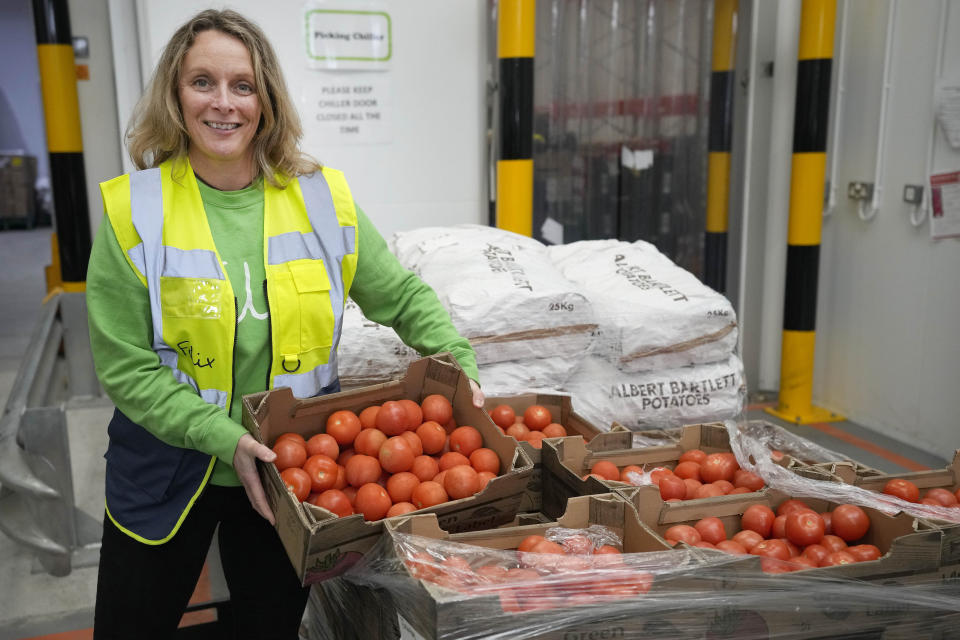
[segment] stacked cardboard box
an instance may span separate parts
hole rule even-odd
[[[8,154],[0,153],[0,223],[7,225],[20,225],[31,227],[35,220],[35,204],[34,189],[37,173],[37,161],[34,156],[15,154]]]

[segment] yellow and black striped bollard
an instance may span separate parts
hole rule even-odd
[[[801,424],[843,419],[843,417],[812,404],[818,277],[825,178],[827,131],[836,6],[836,0],[803,0],[799,43],[796,106],[794,128],[782,345],[780,386],[778,406],[767,411],[785,420]]]
[[[496,227],[531,237],[533,230],[533,87],[535,36],[535,0],[501,0],[498,9],[499,106],[500,119],[499,153],[496,165]]]

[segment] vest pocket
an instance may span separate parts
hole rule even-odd
[[[160,286],[161,307],[163,316],[175,318],[220,319],[222,312],[223,287],[224,282],[219,280],[199,278],[161,277]]]
[[[271,306],[273,321],[277,323],[280,353],[285,356],[297,355],[320,349],[328,351],[332,345],[334,317],[330,296],[330,282],[322,260],[312,260],[288,263],[288,273],[280,272],[276,278],[278,299],[278,304]]]

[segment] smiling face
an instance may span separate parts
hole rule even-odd
[[[179,79],[178,92],[183,117],[190,140],[189,158],[195,172],[207,182],[221,189],[239,189],[250,183],[255,175],[252,140],[256,134],[261,116],[261,108],[256,89],[254,72],[250,55],[245,45],[239,39],[215,30],[207,30],[198,34],[183,60]]]

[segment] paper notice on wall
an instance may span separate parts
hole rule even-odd
[[[389,118],[392,93],[391,77],[390,72],[318,71],[309,83],[301,88],[301,113],[310,136],[308,143],[321,145],[344,144],[370,144],[391,142],[392,134]]]
[[[304,11],[305,42],[308,65],[313,68],[349,70],[383,70],[388,69],[393,50],[392,33],[392,21],[385,2],[374,0],[361,1],[353,0],[312,0],[306,4]]]
[[[930,176],[932,200],[932,210],[930,223],[931,235],[933,239],[956,237],[960,237],[960,171],[947,173],[937,174]]]

